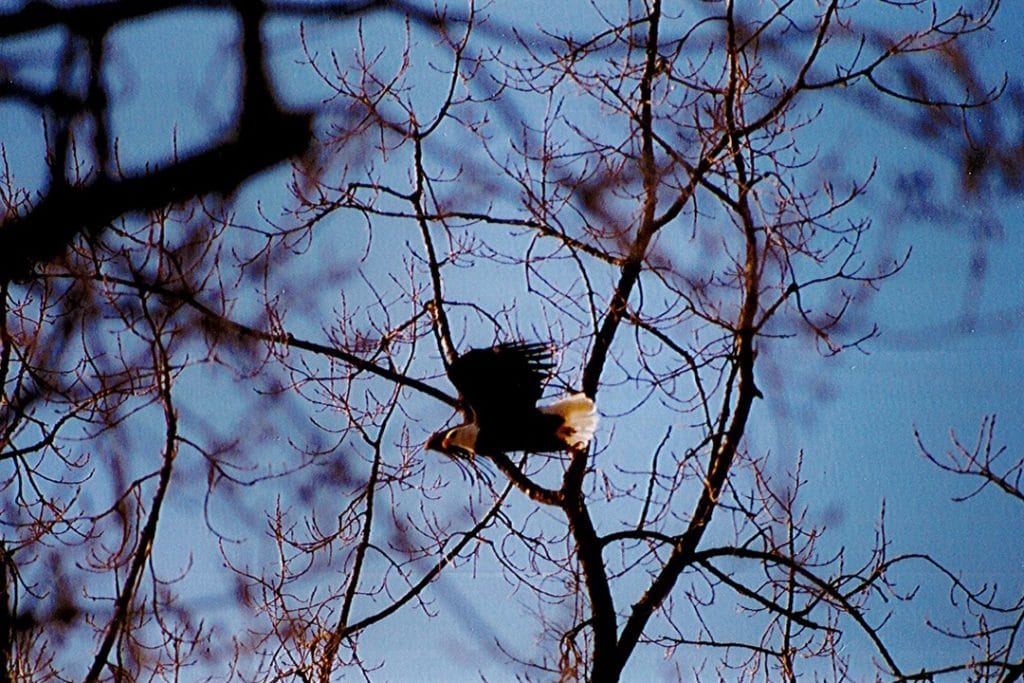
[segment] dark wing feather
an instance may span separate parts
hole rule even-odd
[[[487,349],[474,349],[460,356],[450,367],[449,377],[459,392],[462,400],[475,415],[478,422],[485,423],[503,416],[520,415],[534,408],[541,395],[544,382],[553,366],[550,360],[550,351],[546,344],[515,342],[500,344]]]

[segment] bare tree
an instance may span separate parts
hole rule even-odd
[[[864,197],[877,170],[869,160],[833,161],[821,133],[851,111],[888,131],[941,136],[961,125],[967,195],[984,182],[1018,183],[1017,150],[972,136],[965,112],[986,111],[1007,87],[972,70],[971,41],[994,26],[999,2],[949,7],[919,1],[669,5],[657,0],[582,7],[574,27],[535,26],[490,9],[394,3],[111,2],[68,6],[31,3],[0,18],[3,38],[63,29],[52,88],[33,82],[25,56],[0,64],[7,77],[0,96],[28,107],[41,119],[48,177],[38,188],[21,188],[4,155],[0,236],[0,457],[3,680],[162,678],[182,675],[326,681],[349,674],[391,677],[379,643],[406,613],[463,609],[440,586],[468,576],[516,594],[516,604],[483,605],[506,625],[492,651],[522,678],[613,681],[629,675],[630,664],[652,652],[679,678],[794,680],[803,674],[837,680],[864,675],[845,643],[866,643],[880,679],[907,680],[968,671],[979,681],[1020,678],[1020,603],[1003,605],[928,554],[892,554],[882,518],[875,539],[830,539],[811,511],[800,466],[781,472],[749,443],[752,413],[790,389],[759,370],[786,344],[830,355],[867,345],[878,330],[861,313],[864,299],[902,268],[908,256],[878,250]],[[174,9],[226,17],[238,28],[231,56],[240,73],[232,122],[200,150],[173,154],[133,171],[121,168],[109,41]],[[601,406],[605,420],[596,448],[564,455],[504,454],[446,463],[421,447],[456,404],[443,372],[466,348],[515,339],[551,341],[559,363],[551,384],[581,389]],[[888,642],[887,615],[915,593],[891,579],[903,566],[925,564],[979,617],[975,629],[949,635],[986,645],[985,656],[916,672]],[[1018,482],[962,448],[950,467],[1020,493]],[[282,105],[288,72],[276,49],[315,81],[303,103]],[[251,197],[252,177],[273,168],[285,195]],[[932,187],[905,167],[916,203],[932,199]],[[527,622],[542,644],[525,656],[517,634]]]
[[[1024,594],[1016,594],[1012,582],[1009,587],[977,582],[969,583],[958,575],[948,575],[952,599],[963,605],[961,618],[955,622],[930,621],[928,625],[938,633],[954,642],[969,643],[971,655],[966,662],[940,662],[913,677],[918,680],[934,680],[936,676],[969,672],[975,680],[996,680],[1008,683],[1024,678],[1024,660],[1020,648],[1020,639],[1024,625]],[[1024,469],[1024,457],[1012,461],[1013,456],[1006,447],[995,444],[996,415],[983,419],[974,446],[963,442],[954,432],[950,434],[951,448],[941,457],[925,446],[920,434],[914,431],[920,450],[926,459],[943,471],[962,478],[970,484],[965,494],[954,497],[954,503],[963,503],[992,492],[996,495],[1006,495],[1014,504],[1024,502],[1021,473]]]

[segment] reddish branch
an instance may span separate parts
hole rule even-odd
[[[16,584],[17,578],[13,570],[14,564],[8,554],[8,550],[5,541],[0,538],[0,683],[10,683],[13,679],[11,673],[14,669],[15,604]]]
[[[398,1],[352,3],[249,2],[239,0],[110,1],[67,7],[32,2],[14,14],[0,16],[0,37],[61,25],[95,48],[86,95],[35,92],[20,82],[0,86],[0,97],[17,97],[64,118],[64,147],[69,119],[84,114],[103,122],[108,105],[99,75],[104,55],[100,49],[109,30],[124,20],[177,7],[224,10],[237,14],[242,22],[240,53],[246,85],[232,136],[194,155],[153,167],[144,175],[113,178],[102,160],[110,141],[98,134],[100,168],[90,185],[74,186],[59,177],[34,206],[9,207],[7,223],[0,227],[0,312],[8,313],[9,279],[28,276],[47,284],[69,275],[33,267],[59,257],[81,235],[107,239],[110,223],[123,215],[162,209],[210,193],[230,195],[251,175],[311,149],[311,116],[282,111],[274,97],[265,69],[261,25],[268,16],[349,16],[374,10],[398,10],[439,31],[452,51],[452,68],[434,116],[418,118],[408,84],[397,76],[378,89],[372,57],[358,65],[356,76],[364,79],[360,90],[336,89],[353,110],[379,118],[381,166],[369,161],[368,182],[348,182],[344,177],[335,187],[323,181],[334,169],[309,179],[310,200],[298,199],[305,216],[316,215],[294,231],[312,230],[316,222],[340,208],[360,212],[367,219],[404,219],[418,228],[424,257],[409,268],[411,285],[403,282],[398,300],[377,296],[377,310],[390,328],[384,340],[397,329],[418,339],[430,335],[419,316],[432,312],[443,358],[450,361],[455,353],[449,317],[457,308],[445,298],[445,268],[463,253],[497,262],[504,256],[527,267],[528,275],[540,270],[533,254],[504,254],[498,246],[466,230],[468,247],[453,238],[450,256],[440,249],[438,227],[448,231],[457,220],[531,230],[536,236],[559,239],[571,251],[579,250],[596,258],[580,267],[593,318],[579,327],[594,332],[589,358],[583,371],[583,391],[596,397],[623,323],[637,328],[638,347],[641,339],[682,360],[681,367],[659,376],[650,370],[658,382],[685,379],[687,368],[695,386],[687,407],[703,430],[674,464],[678,470],[662,484],[661,448],[673,451],[677,433],[668,430],[650,465],[639,473],[648,481],[636,527],[598,535],[597,497],[588,497],[587,475],[595,472],[586,451],[571,454],[559,488],[541,485],[505,454],[488,456],[509,483],[489,508],[467,531],[452,534],[433,508],[424,513],[425,542],[386,548],[380,492],[390,485],[420,494],[425,511],[430,496],[409,473],[422,463],[405,430],[400,437],[402,462],[391,471],[384,437],[393,414],[415,420],[401,400],[406,386],[454,407],[455,399],[376,356],[235,322],[206,304],[208,282],[215,282],[224,266],[212,266],[210,280],[197,277],[195,285],[96,275],[105,295],[119,299],[126,287],[145,303],[159,298],[175,311],[187,309],[182,326],[306,352],[345,363],[346,370],[323,380],[304,368],[295,371],[297,387],[313,384],[325,392],[320,406],[332,411],[338,407],[348,425],[341,430],[359,432],[374,452],[366,482],[338,518],[339,529],[306,546],[290,538],[279,513],[273,532],[279,548],[299,548],[301,554],[286,559],[282,553],[279,583],[238,571],[244,579],[265,588],[280,612],[272,616],[269,638],[280,637],[280,648],[267,658],[286,658],[309,645],[295,634],[313,634],[322,657],[313,667],[325,681],[335,670],[343,647],[351,647],[353,661],[359,632],[384,620],[404,606],[420,599],[425,605],[424,590],[473,543],[490,541],[483,534],[500,513],[503,502],[514,486],[534,502],[562,512],[573,547],[555,560],[544,554],[546,540],[527,541],[531,562],[548,562],[572,576],[564,598],[569,604],[584,606],[571,627],[560,632],[573,649],[581,632],[592,634],[587,672],[593,682],[620,679],[638,644],[661,609],[670,623],[673,616],[665,607],[686,569],[694,569],[712,585],[727,587],[756,609],[786,621],[781,647],[739,643],[740,639],[709,643],[737,647],[779,660],[782,669],[793,677],[791,644],[801,628],[831,633],[836,612],[848,615],[876,645],[884,664],[896,676],[903,675],[856,599],[887,585],[884,573],[896,563],[879,559],[876,565],[826,581],[801,557],[791,534],[783,554],[746,545],[701,550],[714,515],[726,510],[721,500],[729,494],[730,474],[737,460],[754,401],[761,395],[755,382],[758,337],[791,300],[802,320],[816,335],[837,324],[843,309],[825,325],[815,323],[803,308],[802,291],[825,283],[875,281],[855,274],[861,227],[841,236],[831,248],[816,250],[799,231],[811,231],[864,191],[855,184],[848,198],[837,200],[829,188],[823,212],[811,200],[793,191],[760,202],[754,188],[786,163],[772,145],[789,131],[791,104],[805,91],[867,80],[881,91],[916,104],[928,98],[903,96],[879,84],[878,68],[896,55],[923,50],[915,41],[951,27],[935,20],[929,30],[895,42],[861,68],[838,68],[836,78],[815,81],[810,76],[827,41],[848,27],[837,16],[837,1],[815,16],[817,24],[806,38],[811,50],[802,61],[792,63],[792,78],[777,89],[765,89],[759,62],[770,43],[769,24],[791,20],[784,2],[753,30],[735,16],[732,1],[723,14],[697,22],[691,32],[724,25],[724,46],[716,37],[708,44],[723,52],[724,71],[713,58],[705,66],[715,77],[688,82],[678,72],[685,61],[682,43],[661,36],[670,31],[660,0],[650,0],[646,16],[630,19],[570,48],[561,73],[599,91],[598,100],[619,107],[632,131],[619,148],[589,139],[569,117],[545,124],[544,135],[555,135],[559,124],[568,125],[586,144],[594,144],[577,157],[546,140],[543,153],[536,159],[526,147],[511,146],[525,161],[544,164],[543,191],[533,193],[531,174],[511,171],[515,163],[497,165],[518,180],[539,219],[503,218],[444,195],[441,183],[428,173],[433,133],[451,122],[472,127],[460,104],[499,108],[498,98],[460,100],[456,93],[474,74],[485,73],[486,57],[468,50],[471,21],[458,15],[430,15]],[[165,343],[173,334],[152,323],[153,337],[140,337],[154,354],[166,429],[162,468],[135,482],[129,492],[153,477],[157,487],[132,556],[117,566],[120,587],[87,680],[97,680],[129,637],[139,608],[133,607],[149,559],[172,471],[178,436],[177,417],[170,399],[171,359]],[[652,255],[654,238],[692,206],[695,221],[706,215],[697,211],[696,199],[709,196],[738,226],[736,246],[726,245],[725,267],[710,266],[705,281],[729,288],[721,302],[700,303],[702,282],[666,283],[675,274]],[[312,567],[320,558],[308,546],[334,553],[336,538],[354,544],[346,549],[345,576],[319,604],[330,617],[297,615],[309,605],[283,587],[301,561],[308,558]],[[1020,462],[1008,468],[994,462],[1004,451],[992,449],[992,426],[988,421],[974,450],[957,443],[950,463],[926,455],[949,472],[980,477],[981,487],[996,486],[1020,498]],[[613,246],[589,241],[601,233],[593,216],[582,216],[584,239],[569,237],[554,213],[591,210],[601,219],[611,214],[575,198],[591,191],[608,189],[624,207],[630,194],[637,204],[627,235],[616,234]],[[637,600],[621,600],[617,611],[613,583],[620,574],[609,569],[603,551],[620,542],[641,547],[636,556],[623,553],[626,571],[648,572],[649,584]],[[785,573],[785,579],[774,575],[752,588],[713,562],[723,557],[748,560]],[[647,274],[684,303],[678,305],[684,313],[659,319],[641,299]],[[23,453],[55,450],[63,423],[79,419],[75,408],[52,420],[42,439],[0,457],[18,465]],[[603,69],[588,83],[581,64],[610,45],[627,51],[621,77]],[[394,149],[411,144],[411,189],[400,191],[380,184],[381,177],[391,177]],[[17,359],[6,315],[0,317],[0,385],[5,385]],[[1020,604],[1000,608],[971,592],[950,573],[946,578],[982,613],[1020,615]],[[672,325],[688,316],[713,329],[692,351]],[[396,300],[429,303],[400,327],[392,326],[388,314]],[[771,539],[773,523],[744,508],[746,501],[728,503],[742,509],[736,516],[756,529],[758,539]],[[598,294],[588,276],[590,267],[615,281],[601,318],[596,303]],[[0,625],[10,615],[9,595],[15,567],[0,566]],[[365,573],[377,551],[396,571],[371,589]],[[830,275],[798,282],[796,273],[807,276],[790,262],[795,255],[816,266],[826,263]],[[362,396],[354,396],[353,379],[368,375],[388,385],[389,392],[370,386]],[[360,619],[357,602],[369,592],[382,601],[383,606]],[[1006,681],[1019,679],[1022,664],[1010,660],[1010,651],[999,662]],[[679,506],[694,468],[704,477],[694,499]],[[9,627],[0,626],[0,651],[10,661],[15,635]],[[148,261],[157,249],[155,240],[125,247]],[[461,22],[467,29],[461,40],[451,41],[444,29]],[[671,90],[662,91],[660,78],[679,91],[693,91],[676,106]],[[628,166],[622,180],[592,168]],[[333,144],[357,140],[361,131],[344,130]],[[460,171],[437,177],[465,182],[472,173]],[[783,204],[807,200],[807,207],[770,207],[773,198]],[[833,268],[844,243],[850,248],[838,270]],[[798,589],[813,597],[801,607],[795,597]],[[498,318],[480,307],[473,309],[499,326]],[[577,159],[586,181],[573,179]],[[611,495],[631,496],[609,483]],[[289,672],[305,676],[304,661]],[[522,538],[509,521],[509,538]],[[527,586],[529,569],[516,577]],[[570,593],[585,585],[586,598]],[[678,642],[700,642],[686,633]],[[179,255],[161,251],[153,260]],[[825,620],[811,611],[821,605]],[[692,111],[696,123],[682,123]],[[338,324],[351,325],[355,313]],[[710,383],[702,373],[718,373]],[[399,111],[403,122],[387,116]],[[404,202],[399,212],[389,202]],[[967,664],[946,671],[968,670]]]
[[[746,247],[742,278],[743,298],[735,328],[734,370],[727,387],[737,380],[734,406],[730,389],[726,392],[719,421],[720,429],[712,438],[712,452],[705,486],[691,517],[691,521],[645,594],[634,606],[614,647],[610,647],[601,634],[615,627],[615,615],[609,599],[606,603],[600,591],[591,594],[595,640],[593,680],[617,680],[652,615],[664,602],[683,570],[692,564],[695,553],[716,508],[743,435],[754,399],[761,395],[754,381],[755,327],[759,307],[761,246],[749,202],[749,182],[741,140],[779,116],[800,89],[824,42],[835,3],[830,4],[820,24],[812,50],[793,83],[766,113],[747,126],[736,120],[741,65],[732,2],[728,3],[726,20],[729,79],[722,107],[727,129],[691,173],[690,182],[661,220],[656,218],[658,178],[653,155],[654,136],[651,113],[652,83],[658,58],[657,32],[661,5],[655,1],[648,19],[649,25],[645,70],[640,86],[641,173],[644,181],[644,203],[640,227],[596,340],[584,377],[584,390],[594,396],[608,349],[626,312],[629,296],[638,280],[650,241],[656,231],[674,217],[691,197],[693,191],[722,150],[728,148],[736,174],[738,196],[733,204],[743,227]],[[608,585],[603,562],[584,562],[585,548],[578,548],[588,585]],[[589,544],[597,540],[589,537],[584,539]]]
[[[100,236],[115,218],[127,214],[150,212],[203,195],[215,193],[228,196],[251,176],[283,161],[306,153],[311,142],[311,115],[282,112],[274,99],[265,69],[261,29],[263,15],[260,2],[242,6],[229,2],[227,6],[238,7],[242,23],[241,62],[243,73],[242,105],[233,137],[196,154],[164,163],[135,176],[111,177],[106,167],[98,168],[98,179],[86,185],[74,186],[65,181],[63,167],[54,168],[50,191],[26,213],[7,220],[0,228],[0,283],[26,276],[34,266],[57,258],[78,235]],[[179,5],[173,2],[147,3],[109,3],[58,9],[45,4],[31,4],[6,19],[0,16],[0,35],[15,35],[51,25],[64,25],[81,34],[91,36],[95,44],[102,44],[102,37],[122,20]],[[88,100],[100,108],[92,112],[94,125],[106,132],[107,121],[103,98]],[[90,75],[90,91],[98,90],[102,72],[97,70]],[[100,159],[106,158],[108,149],[97,150]],[[67,141],[61,137],[57,147],[62,150]],[[108,140],[106,133],[97,138],[100,144]]]
[[[63,6],[39,0],[34,0],[20,9],[0,15],[0,37],[10,37],[62,26],[75,33],[84,35],[104,32],[126,21],[171,10],[187,9],[200,10],[234,10],[247,4],[238,0],[110,0],[79,5]],[[284,0],[274,1],[253,0],[247,6],[257,11],[264,11],[279,17],[339,19],[366,15],[379,10],[390,10],[405,16],[409,16],[429,25],[437,25],[441,23],[433,12],[429,12],[414,4],[396,0],[363,0],[359,2],[329,2],[314,4]],[[450,14],[451,19],[460,19]]]
[[[402,386],[407,386],[454,407],[458,405],[457,399],[423,381],[372,362],[341,348],[299,338],[287,332],[277,333],[268,332],[233,320],[218,313],[200,301],[191,293],[140,280],[131,280],[106,275],[98,277],[103,281],[157,294],[171,301],[185,304],[200,314],[205,328],[216,333],[226,332],[241,338],[276,344],[289,348],[300,349],[344,362],[359,371],[375,375]]]
[[[648,27],[644,71],[640,83],[640,171],[643,181],[643,202],[639,228],[627,258],[621,269],[619,281],[595,340],[590,359],[584,371],[583,388],[587,396],[596,397],[600,377],[617,330],[627,310],[629,298],[640,276],[651,240],[661,225],[656,222],[659,176],[654,151],[653,116],[652,112],[653,82],[657,75],[661,5],[660,0],[654,0],[647,18]],[[564,480],[565,510],[590,599],[590,621],[594,635],[591,669],[591,681],[617,681],[628,657],[628,652],[618,645],[618,622],[606,568],[602,556],[602,546],[592,522],[582,490],[582,482],[589,453],[574,452]]]
[[[336,634],[339,640],[350,637],[370,626],[384,619],[421,594],[425,588],[437,578],[444,569],[457,559],[470,543],[478,539],[482,531],[490,525],[501,510],[507,496],[513,485],[509,484],[495,500],[485,515],[472,528],[461,534],[461,538],[448,549],[444,553],[437,563],[403,594],[386,607],[364,618],[343,627]]]
[[[149,512],[148,518],[139,536],[132,561],[115,604],[113,616],[106,629],[104,637],[85,678],[86,683],[93,683],[98,680],[109,663],[109,656],[119,636],[126,632],[132,619],[131,608],[141,581],[143,570],[152,553],[161,511],[170,482],[178,444],[178,418],[171,398],[171,387],[172,381],[169,357],[161,339],[161,333],[146,310],[146,315],[154,330],[154,359],[157,370],[157,388],[164,411],[165,427],[165,440],[163,452],[163,463],[159,473],[156,491]]]

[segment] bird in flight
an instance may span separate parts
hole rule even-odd
[[[449,368],[449,378],[459,392],[459,402],[466,421],[458,426],[433,434],[426,447],[456,457],[468,457],[517,451],[534,452],[554,452],[587,448],[594,434],[598,420],[593,400],[582,393],[570,394],[548,405],[536,406],[551,368],[550,351],[544,344],[514,342],[500,344],[490,348],[470,350],[454,361]]]

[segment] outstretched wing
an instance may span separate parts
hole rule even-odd
[[[449,368],[449,377],[459,392],[462,400],[473,412],[478,422],[487,423],[495,419],[506,419],[510,415],[519,415],[534,408],[541,395],[543,383],[553,365],[550,360],[550,351],[545,344],[515,342],[502,344],[486,349],[474,349],[460,356]]]

